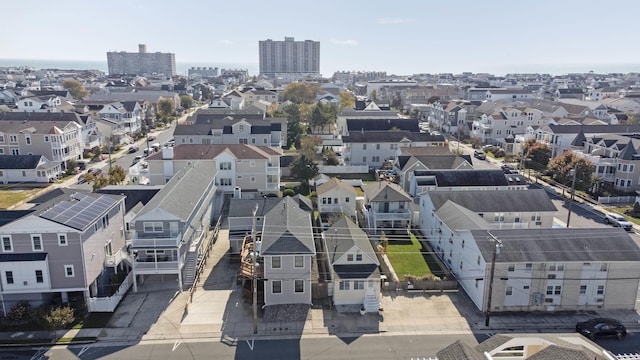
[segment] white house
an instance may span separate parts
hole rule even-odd
[[[353,186],[345,183],[339,179],[335,178],[331,178],[328,182],[322,184],[317,187],[318,203],[318,211],[321,215],[329,213],[344,213],[351,217],[356,216],[356,197],[357,193]]]

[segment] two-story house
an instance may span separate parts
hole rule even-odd
[[[216,170],[215,163],[204,161],[194,161],[191,165],[178,171],[160,191],[140,210],[130,223],[132,234],[131,248],[133,252],[134,291],[137,291],[137,283],[147,277],[159,275],[176,277],[179,291],[193,283],[198,258],[204,248],[203,244],[209,239],[213,213],[213,201],[216,190],[214,175]]]
[[[61,163],[64,168],[67,160],[81,160],[83,148],[83,138],[81,122],[76,113],[39,113],[17,112],[0,113],[0,154],[13,155],[42,155],[51,161]]]
[[[101,132],[106,139],[114,137],[121,138],[127,135],[132,137],[141,130],[141,121],[143,109],[139,102],[133,101],[127,102],[113,102],[105,104],[96,114],[97,119]],[[106,124],[107,128],[103,129]]]
[[[349,311],[351,306],[363,307],[366,312],[377,312],[380,307],[380,273],[378,269],[379,262],[367,234],[349,218],[343,217],[323,233],[324,246],[326,253],[326,259],[329,263],[330,277],[329,295],[335,307],[339,310]],[[355,312],[360,309],[350,309]]]
[[[453,271],[461,286],[479,310],[488,311],[488,303],[491,298],[491,312],[518,311],[578,311],[601,310],[634,310],[640,274],[640,249],[628,233],[621,229],[592,228],[487,230],[461,227],[446,242],[449,247],[445,252],[447,266]],[[491,278],[491,268],[495,258],[495,271]]]
[[[51,162],[42,155],[0,155],[0,183],[39,182],[47,183],[58,177],[62,172],[62,167],[60,163],[56,162]]]
[[[363,189],[365,194],[363,215],[367,222],[367,227],[371,229],[376,234],[378,230],[391,229],[408,229],[411,225],[414,211],[411,207],[412,199],[401,187],[395,184],[382,181],[372,184],[366,184]]]
[[[312,266],[316,253],[311,222],[311,213],[301,209],[297,201],[290,197],[285,197],[264,215],[259,252],[264,261],[264,304],[267,308],[274,305],[295,304],[311,305]]]
[[[448,147],[432,146],[433,147],[411,148],[402,148],[398,149],[398,153],[393,163],[394,168],[400,180],[399,185],[406,191],[410,192],[411,186],[411,180],[414,176],[414,172],[422,170],[448,170],[469,169],[473,168],[471,157],[470,155],[458,155],[451,153]]]
[[[147,158],[150,185],[158,185],[165,184],[179,170],[197,161],[203,161],[214,163],[215,171],[210,174],[215,180],[218,191],[230,195],[239,192],[246,198],[255,198],[271,194],[277,194],[280,188],[280,157],[283,152],[279,149],[267,146],[256,146],[241,144],[213,144],[209,145],[179,145],[172,147],[167,147]]]
[[[122,261],[126,258],[124,226],[124,196],[96,194],[68,189],[58,188],[28,202],[32,207],[28,210],[18,210],[18,216],[0,227],[1,250],[0,255],[0,272],[1,284],[0,293],[5,309],[9,309],[16,302],[25,300],[36,306],[54,301],[65,303],[73,302],[86,303],[91,311],[90,298],[110,296],[110,276],[119,270],[126,270]]]
[[[336,178],[331,178],[330,180],[318,186],[316,190],[318,202],[318,211],[321,215],[330,214],[343,213],[350,217],[356,217],[356,199],[357,193],[354,187]]]
[[[242,95],[245,100],[245,106],[251,105],[259,101],[264,101],[269,103],[273,105],[278,105],[279,103],[278,95],[275,91],[262,89],[256,89],[252,90],[249,90],[243,93]]]
[[[213,109],[201,109],[187,119],[186,124],[180,124],[176,126],[174,133],[176,144],[246,144],[250,145],[280,147],[286,144],[286,119],[274,118],[265,118],[264,114],[246,115],[228,115],[217,112]]]
[[[409,192],[412,196],[416,197],[425,192],[430,191],[456,191],[479,190],[502,190],[519,189],[524,190],[528,189],[528,184],[525,178],[519,174],[506,174],[501,170],[458,169],[458,170],[414,170],[409,181]]]

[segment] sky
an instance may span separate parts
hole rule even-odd
[[[259,40],[284,40],[285,36],[301,40],[320,41],[320,72],[329,77],[336,71],[385,71],[389,74],[487,72],[499,75],[514,72],[566,73],[571,72],[640,72],[640,47],[637,40],[640,31],[632,17],[623,14],[638,14],[640,2],[636,0],[553,0],[520,1],[484,0],[434,1],[430,0],[394,1],[326,0],[322,1],[284,0],[231,2],[196,0],[171,1],[161,0],[59,0],[54,3],[44,3],[40,0],[6,1],[2,6],[2,26],[10,31],[10,36],[0,36],[0,59],[37,59],[106,61],[106,51],[138,52],[138,44],[146,44],[148,52],[170,52],[175,54],[176,62],[207,66],[219,64],[251,64],[257,69]]]

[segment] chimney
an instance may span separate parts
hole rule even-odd
[[[173,151],[173,147],[163,147],[162,152],[162,159],[164,160],[168,160],[173,159],[174,156]]]
[[[145,53],[147,52],[146,45],[147,44],[140,44],[138,45],[139,47],[139,53]]]

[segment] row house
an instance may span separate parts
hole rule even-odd
[[[478,119],[472,123],[472,134],[480,139],[483,144],[493,144],[504,143],[506,137],[514,137],[518,134],[524,134],[529,126],[535,127],[544,124],[546,121],[541,111],[534,108],[500,107],[494,109],[489,113],[482,113]]]
[[[61,163],[63,167],[68,160],[81,160],[83,148],[82,127],[78,121],[78,116],[74,113],[42,113],[12,112],[10,113],[0,113],[0,155],[42,155],[51,161]]]
[[[395,131],[371,131],[353,132],[348,136],[343,136],[345,162],[349,165],[367,165],[370,167],[380,167],[387,160],[391,160],[395,159],[398,150],[402,148],[415,147],[445,146],[446,142],[445,135],[404,131]]]
[[[166,183],[180,170],[191,165],[197,161],[211,163],[215,171],[209,175],[215,179],[215,184],[219,192],[230,195],[240,192],[244,198],[259,198],[266,195],[279,193],[280,187],[280,157],[283,153],[280,149],[264,146],[256,146],[241,144],[213,144],[209,145],[177,145],[173,147],[167,147],[147,158],[150,185],[161,185]]]
[[[393,163],[394,169],[399,178],[399,183],[403,190],[416,194],[410,191],[413,176],[416,171],[427,170],[446,170],[469,169],[473,168],[471,157],[470,155],[458,155],[451,153],[448,147],[434,146],[433,147],[413,148],[400,148]]]
[[[188,124],[178,124],[175,129],[174,136],[176,144],[246,144],[260,146],[282,147],[286,142],[286,118],[265,118],[264,114],[246,115],[228,115],[212,112],[208,110],[200,110],[186,120]]]
[[[195,278],[197,262],[201,257],[212,234],[214,197],[216,190],[214,179],[216,170],[215,163],[204,161],[194,161],[190,166],[179,170],[160,191],[143,207],[129,223],[131,247],[133,254],[134,291],[138,291],[138,282],[145,282],[147,277],[162,275],[176,278],[179,291],[193,284]]]
[[[630,136],[640,133],[640,124],[595,125],[559,125],[551,123],[550,124],[538,127],[528,127],[525,137],[527,139],[535,138],[537,142],[547,145],[552,150],[551,157],[552,158],[566,151],[571,150],[575,139],[581,132],[585,139],[595,135],[614,134],[626,136]],[[583,146],[579,142],[577,146]]]
[[[408,88],[401,91],[399,95],[402,108],[405,113],[409,112],[414,104],[429,104],[429,101],[435,98],[442,102],[447,102],[460,98],[460,90],[455,86],[439,86],[438,88],[430,87]]]
[[[445,251],[446,263],[455,275],[462,287],[479,310],[486,312],[527,311],[574,311],[635,310],[640,272],[640,249],[633,239],[622,229],[591,228],[501,230],[471,229],[464,227],[459,229],[453,228]],[[491,272],[492,259],[495,259],[495,270]],[[492,301],[489,310],[489,297]]]
[[[433,129],[438,129],[449,134],[468,133],[470,125],[473,123],[473,118],[475,114],[475,110],[479,103],[463,100],[457,100],[448,102],[436,102],[430,105],[422,111],[420,117],[425,119]]]
[[[616,190],[626,192],[632,192],[640,189],[640,153],[637,152],[640,147],[640,140],[636,137],[625,136],[614,134],[593,135],[587,139],[581,132],[575,139],[572,152],[577,156],[589,161],[595,165],[594,175],[610,187]]]
[[[59,177],[62,173],[62,165],[58,162],[51,162],[42,155],[0,155],[0,183],[4,184],[11,183],[33,182],[48,183]]]
[[[474,222],[487,229],[516,229],[539,228],[551,228],[557,209],[543,189],[513,190],[505,190],[476,189],[464,191],[430,191],[420,195],[420,229],[428,237],[434,248],[441,253],[445,252],[442,241],[449,238],[443,227],[446,223],[438,213],[442,207],[447,206],[445,215],[454,210],[458,213],[474,214]]]
[[[55,302],[67,303],[72,302],[85,303],[92,312],[92,300],[111,296],[111,275],[127,269],[124,227],[124,196],[96,194],[82,191],[58,188],[29,202],[33,207],[15,212],[18,216],[0,227],[1,250],[0,255],[0,276],[1,280],[0,297],[6,310],[19,301],[26,300],[33,306]]]

